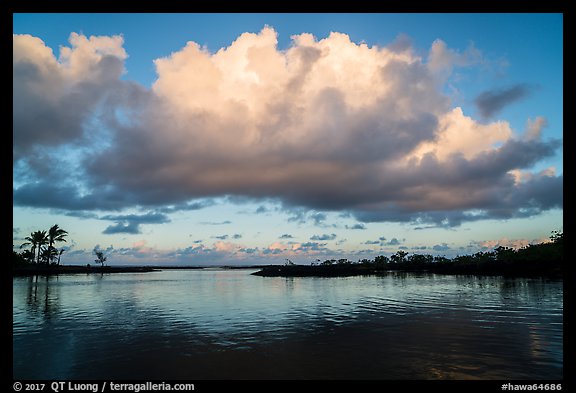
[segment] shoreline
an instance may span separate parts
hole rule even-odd
[[[248,270],[261,269],[273,265],[259,265],[237,266],[223,265],[225,266],[160,266],[156,265],[144,266],[89,266],[76,265],[44,266],[38,266],[33,265],[29,266],[12,267],[12,277],[21,276],[50,275],[71,274],[126,273],[143,273],[160,271],[165,270],[239,270],[244,269]]]
[[[413,265],[407,263],[403,264],[391,264],[384,266],[373,266],[358,264],[347,264],[327,266],[315,265],[286,265],[266,266],[251,275],[266,277],[344,277],[370,275],[382,275],[392,272],[455,275],[491,276],[499,276],[517,278],[523,277],[530,278],[539,277],[557,279],[563,279],[562,270],[554,266],[547,266],[526,264],[521,267],[517,264],[511,263],[490,264],[493,266],[481,266],[466,264],[461,265],[448,263],[442,264]]]
[[[109,273],[133,273],[137,272],[140,273],[158,271],[158,269],[151,267],[140,266],[130,267],[120,267],[106,266],[102,267],[94,266],[86,267],[88,266],[70,265],[62,265],[60,266],[30,266],[14,268],[12,270],[12,275],[17,276],[53,275],[66,274],[78,274]]]
[[[49,266],[30,266],[12,267],[12,277],[23,276],[74,274],[145,273],[166,270],[258,270],[250,274],[255,276],[268,277],[342,277],[376,275],[384,275],[390,272],[419,273],[428,274],[489,276],[518,277],[538,277],[558,279],[563,279],[563,274],[561,266],[544,264],[516,263],[499,263],[481,265],[469,264],[441,263],[413,264],[409,263],[378,265],[371,265],[350,263],[326,266],[320,265],[285,265],[209,266],[160,266],[156,265],[146,266],[91,266],[71,265]]]

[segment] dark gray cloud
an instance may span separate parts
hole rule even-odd
[[[270,210],[268,208],[262,205],[263,206],[259,206],[255,211],[256,214],[261,214],[266,213]]]
[[[265,255],[275,255],[283,253],[284,252],[280,249],[276,249],[266,248],[262,250],[262,254]]]
[[[54,208],[73,211],[84,210],[120,210],[126,207],[138,205],[137,201],[132,194],[124,194],[111,187],[104,189],[100,189],[88,194],[82,194],[77,184],[62,184],[50,179],[39,179],[39,181],[24,184],[13,189],[13,204],[17,206],[25,206],[43,208]]]
[[[309,221],[312,221],[314,225],[321,226],[327,218],[327,214],[326,213],[310,210],[304,207],[283,207],[283,211],[289,214],[288,222],[295,222],[301,224],[303,224]]]
[[[101,233],[106,234],[117,234],[121,233],[132,234],[139,234],[141,233],[139,224],[137,223],[128,222],[124,223],[120,222],[109,226]]]
[[[400,245],[404,240],[404,239],[401,241],[395,237],[390,240],[387,240],[387,238],[383,236],[382,236],[377,239],[379,240],[369,240],[364,242],[364,244],[371,245],[378,245],[382,247],[387,246],[393,246]]]
[[[324,251],[328,249],[324,246],[328,245],[326,244],[328,243],[310,242],[306,242],[301,244],[301,250],[306,252],[307,251]]]
[[[39,146],[56,146],[84,136],[84,129],[83,124],[99,102],[107,93],[107,89],[121,73],[122,65],[118,59],[110,57],[110,61],[102,62],[101,75],[109,75],[103,80],[96,79],[90,82],[79,82],[64,94],[60,94],[66,87],[54,87],[39,70],[39,65],[24,61],[14,62],[13,67],[13,84],[18,88],[13,89],[13,146],[15,158],[19,158],[24,154]],[[46,99],[45,94],[52,94],[52,99]],[[41,88],[38,84],[47,86]],[[55,88],[59,90],[50,91]]]
[[[140,224],[161,224],[170,222],[170,219],[165,214],[159,213],[148,213],[146,214],[138,215],[134,214],[124,215],[107,215],[99,217],[102,220],[114,221],[116,223],[107,227],[102,233],[105,234],[116,234],[120,233],[133,234],[137,234],[141,233]]]
[[[360,209],[352,209],[353,217],[362,222],[409,222],[421,228],[430,226],[453,227],[465,222],[494,218],[512,218],[533,216],[547,210],[563,207],[563,176],[544,172],[535,174],[518,183],[509,172],[514,169],[530,167],[543,158],[552,156],[561,145],[559,140],[516,140],[512,139],[496,150],[480,154],[470,160],[457,155],[442,162],[431,156],[425,157],[418,165],[414,165],[400,175],[391,172],[388,177],[390,184],[398,184],[389,191],[387,199],[394,203],[378,203],[364,206]]]
[[[483,92],[478,95],[474,101],[482,117],[489,118],[500,112],[503,108],[510,104],[525,98],[531,94],[533,88],[525,84],[518,84],[510,87],[490,90],[488,90]]]
[[[279,239],[292,239],[295,237],[289,234],[284,234],[280,236]]]
[[[191,201],[185,203],[181,203],[173,205],[163,206],[160,207],[156,210],[162,213],[171,213],[181,211],[191,211],[203,209],[209,207],[213,206],[217,203],[212,199],[205,199],[207,200]]]
[[[358,223],[351,226],[347,225],[345,225],[345,228],[351,230],[365,230],[367,229],[365,225],[361,223]]]
[[[440,244],[437,244],[432,247],[433,250],[436,251],[447,251],[451,249],[451,247],[446,244],[448,243],[444,243]]]
[[[105,220],[117,221],[124,222],[132,222],[140,224],[147,224],[166,223],[171,222],[167,215],[161,213],[151,212],[145,214],[137,215],[139,214],[116,215],[105,215],[100,217],[100,219]]]
[[[227,234],[222,234],[224,235],[220,235],[212,236],[212,238],[222,240],[232,239],[237,240],[242,238],[243,236],[240,234],[235,234],[231,235],[231,236]]]

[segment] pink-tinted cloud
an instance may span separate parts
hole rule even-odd
[[[425,59],[408,45],[381,47],[352,42],[345,33],[333,33],[321,39],[305,33],[292,37],[292,45],[283,51],[277,47],[277,33],[269,26],[256,33],[244,33],[227,47],[213,53],[193,42],[166,57],[154,60],[158,76],[151,90],[120,80],[126,56],[121,37],[89,37],[72,33],[69,48],[62,48],[59,59],[36,37],[14,35],[14,129],[15,172],[22,174],[14,190],[14,202],[21,205],[81,209],[119,209],[132,206],[181,206],[192,199],[231,195],[282,201],[284,206],[318,210],[347,210],[363,221],[403,221],[456,225],[464,221],[493,217],[507,218],[531,215],[562,206],[563,177],[550,172],[531,175],[530,168],[542,159],[553,155],[562,142],[542,138],[543,118],[533,121],[523,136],[504,121],[481,123],[453,106],[442,92],[446,78],[455,68],[477,64],[482,54],[472,46],[463,54],[450,49],[445,42],[435,41]],[[59,155],[48,153],[39,161],[37,153],[50,146],[82,152],[72,159],[73,181],[58,183],[52,168],[71,164]]]

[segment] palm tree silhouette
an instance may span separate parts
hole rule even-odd
[[[45,248],[44,250],[43,248],[41,255],[41,259],[45,264],[49,264],[51,260],[53,260],[56,256],[58,252],[55,248],[49,249],[51,248]]]
[[[64,248],[62,249],[60,249],[58,253],[58,258],[57,265],[60,265],[60,261],[62,253],[66,251],[65,250]]]
[[[66,242],[65,236],[67,236],[68,232],[62,229],[56,224],[51,227],[48,232],[48,240],[49,244],[48,251],[49,249],[47,264],[55,257],[56,251],[53,246],[55,242]]]
[[[37,253],[37,257],[36,262],[38,265],[42,251],[42,246],[48,244],[48,236],[46,231],[35,231],[30,234],[30,236],[28,236],[23,240],[27,240],[27,242],[21,245],[21,248],[28,245],[32,245],[32,252],[33,254]]]

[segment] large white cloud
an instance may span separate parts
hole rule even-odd
[[[166,57],[154,61],[158,76],[150,90],[119,80],[126,56],[121,37],[89,37],[71,34],[71,48],[63,48],[58,59],[38,38],[14,35],[14,147],[17,169],[39,175],[39,168],[33,164],[40,147],[74,145],[86,153],[77,163],[86,181],[74,191],[67,185],[68,202],[60,201],[64,186],[37,179],[18,185],[14,192],[15,203],[39,206],[59,205],[77,209],[175,204],[201,197],[232,195],[276,199],[289,206],[302,206],[318,210],[347,209],[363,220],[424,221],[455,223],[492,216],[507,217],[531,214],[562,205],[562,178],[549,171],[530,175],[529,168],[543,158],[552,155],[561,142],[543,140],[540,132],[546,121],[540,118],[530,123],[525,135],[517,135],[507,122],[480,123],[450,105],[449,99],[442,93],[447,76],[454,67],[472,64],[482,55],[475,47],[460,55],[441,41],[435,41],[426,60],[420,57],[408,44],[380,48],[352,42],[346,34],[334,33],[320,40],[307,33],[292,37],[292,45],[284,51],[277,48],[277,33],[268,26],[258,33],[243,33],[229,46],[213,53],[193,42]],[[98,133],[106,134],[106,143],[91,146]],[[541,193],[543,185],[554,191],[552,195]]]

